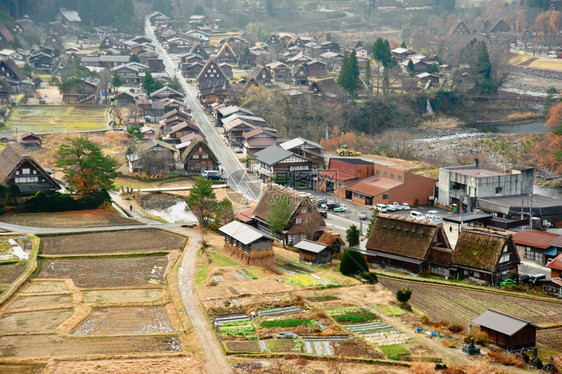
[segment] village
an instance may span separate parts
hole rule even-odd
[[[387,57],[376,57],[367,39],[341,42],[325,35],[271,32],[257,40],[251,33],[229,31],[229,20],[197,14],[184,18],[154,10],[144,16],[143,35],[126,34],[108,27],[87,27],[76,10],[59,9],[55,22],[44,24],[25,18],[0,25],[0,372],[35,373],[107,372],[280,373],[505,373],[558,372],[562,367],[562,201],[559,195],[536,194],[537,177],[559,183],[559,165],[523,164],[518,157],[494,166],[492,152],[483,148],[444,166],[395,156],[404,145],[392,140],[387,152],[374,152],[379,143],[364,142],[364,133],[354,138],[329,121],[348,100],[366,101],[379,95],[420,95],[423,115],[431,120],[441,104],[434,95],[457,84],[465,86],[473,70],[469,63],[444,64],[438,55],[379,39]],[[484,36],[459,19],[447,31],[458,43],[508,43],[513,40],[513,27],[507,18],[489,25]],[[541,98],[517,97],[505,90],[506,101],[514,100],[527,121],[537,119],[546,103],[556,109],[559,92]],[[48,36],[31,49],[11,47],[30,30]],[[353,61],[358,72],[352,91],[340,78]],[[559,58],[556,53],[526,60],[526,66]],[[323,111],[317,122],[304,123],[316,111]],[[431,140],[412,146],[432,150]],[[511,49],[528,49],[517,40]],[[439,128],[446,135],[460,129]],[[554,85],[562,79],[554,68]],[[512,114],[513,105],[501,109]]]

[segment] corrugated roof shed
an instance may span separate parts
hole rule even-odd
[[[527,321],[490,309],[487,310],[471,322],[509,336],[513,335],[528,325],[535,326]]]
[[[272,237],[264,233],[253,227],[238,221],[233,221],[228,224],[219,228],[219,231],[231,237],[245,245],[249,244],[263,238],[273,240]]]

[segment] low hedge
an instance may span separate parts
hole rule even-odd
[[[35,195],[24,200],[22,206],[24,211],[29,213],[42,212],[56,212],[77,210],[92,209],[99,207],[104,203],[111,200],[106,190],[95,195],[90,196],[77,199],[75,199],[70,195],[57,193],[50,195],[48,195],[42,192],[37,192]]]

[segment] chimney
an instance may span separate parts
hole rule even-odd
[[[479,162],[478,158],[474,158],[475,168],[478,168],[479,166]]]

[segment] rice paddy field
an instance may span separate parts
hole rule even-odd
[[[7,127],[13,131],[20,134],[27,132],[41,133],[64,132],[83,131],[102,130],[106,128],[107,112],[107,107],[94,105],[90,106],[36,105],[26,105],[17,107],[8,122]]]

